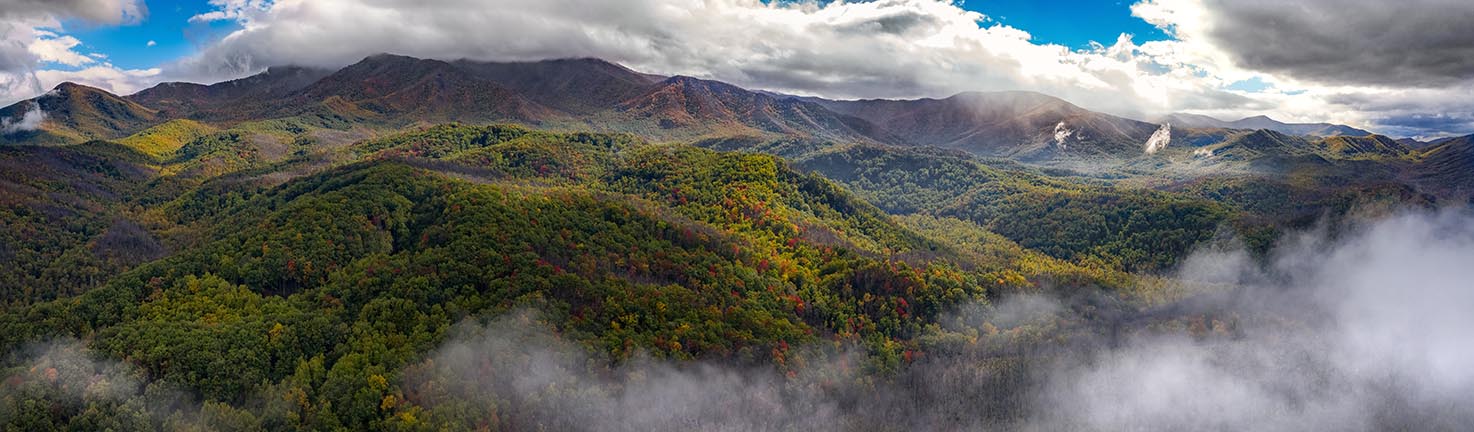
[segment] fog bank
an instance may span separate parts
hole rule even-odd
[[[1474,423],[1474,339],[1474,219],[1465,213],[1403,213],[1341,229],[1334,238],[1322,230],[1288,235],[1266,259],[1256,259],[1236,247],[1207,247],[1186,260],[1177,276],[1183,280],[1229,284],[1238,288],[1209,293],[1159,308],[1127,311],[1113,322],[1081,318],[1077,306],[1039,295],[996,300],[994,304],[961,308],[943,335],[983,334],[974,341],[928,344],[931,351],[896,375],[873,379],[860,372],[863,356],[852,349],[812,349],[807,364],[786,377],[769,367],[747,367],[709,361],[675,362],[641,358],[615,365],[560,337],[530,314],[516,314],[485,324],[466,323],[430,360],[405,373],[414,400],[437,412],[494,408],[500,426],[578,430],[903,430],[907,429],[1108,430],[1450,430]],[[1009,336],[1023,331],[1048,335],[1032,339]]]

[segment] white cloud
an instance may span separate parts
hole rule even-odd
[[[137,23],[147,16],[147,9],[142,0],[0,0],[0,106],[41,94],[49,84],[41,79],[41,72],[61,72],[42,68],[58,65],[74,68],[89,65],[83,75],[99,75],[98,69],[113,69],[116,73],[137,75],[136,71],[121,71],[110,65],[96,63],[107,56],[97,53],[86,53],[75,50],[82,42],[63,31],[63,22],[78,22],[88,25],[124,25]]]
[[[1076,367],[1052,371],[1053,382],[1044,402],[1045,430],[1438,430],[1468,423],[1471,413],[1463,402],[1474,392],[1474,348],[1466,342],[1474,320],[1467,312],[1474,303],[1474,289],[1467,283],[1474,274],[1466,263],[1474,258],[1474,232],[1469,214],[1412,212],[1343,227],[1335,237],[1319,231],[1286,236],[1263,268],[1242,249],[1194,254],[1182,271],[1185,278],[1240,284],[1240,292],[1205,302],[1205,331],[1231,330],[1238,335],[1198,340],[1143,331],[1104,355],[1087,357]]]
[[[1386,2],[1367,0],[1310,0],[1291,3],[1255,0],[1144,0],[1132,6],[1132,13],[1177,37],[1170,44],[1185,64],[1197,65],[1229,82],[1256,77],[1279,90],[1250,95],[1272,109],[1266,110],[1283,120],[1348,122],[1384,133],[1406,136],[1474,133],[1474,103],[1464,96],[1474,90],[1474,59],[1470,52],[1474,37],[1463,24],[1474,18],[1474,2],[1455,0],[1407,0],[1390,9]],[[1201,113],[1229,117],[1253,114],[1239,108],[1197,109]]]
[[[1474,260],[1474,221],[1469,214],[1412,212],[1341,226],[1332,237],[1328,230],[1291,234],[1263,262],[1239,248],[1193,254],[1180,275],[1191,280],[1233,283],[1236,291],[1215,291],[1146,312],[1112,302],[1028,295],[1004,299],[992,307],[972,304],[939,325],[976,342],[922,343],[923,356],[890,379],[864,380],[851,365],[862,360],[824,343],[812,348],[795,344],[796,373],[784,379],[771,369],[733,367],[733,363],[655,360],[639,356],[617,363],[564,338],[530,314],[512,313],[484,325],[463,322],[422,364],[405,369],[403,388],[418,395],[427,420],[475,423],[493,415],[502,426],[534,425],[561,430],[662,430],[674,428],[732,430],[852,430],[883,423],[899,430],[1007,430],[1040,431],[1217,430],[1294,431],[1461,430],[1474,419],[1474,348],[1466,341],[1474,320],[1473,268],[1463,264]],[[973,333],[986,324],[1001,335]],[[467,407],[486,408],[467,417]]]
[[[1248,100],[1216,89],[1216,80],[1197,78],[1186,72],[1147,73],[1151,49],[1171,50],[1134,44],[1128,37],[1093,52],[1077,52],[1061,46],[1034,43],[1026,31],[986,21],[985,17],[942,0],[884,0],[869,2],[796,3],[749,0],[640,0],[621,2],[578,0],[504,0],[490,4],[468,0],[439,2],[328,0],[284,0],[271,3],[241,1],[221,2],[219,13],[196,16],[196,20],[233,19],[243,27],[179,66],[180,73],[202,77],[231,77],[279,63],[338,67],[379,51],[446,59],[526,60],[581,56],[601,57],[651,72],[709,77],[758,88],[835,97],[895,97],[944,96],[967,90],[1031,89],[1061,96],[1092,107],[1133,115],[1168,110],[1182,106],[1242,104]]]
[[[525,60],[590,56],[611,60],[648,72],[713,78],[752,88],[840,98],[939,97],[970,90],[1032,90],[1058,96],[1092,109],[1144,119],[1182,110],[1228,118],[1265,114],[1286,121],[1330,121],[1398,135],[1434,135],[1450,132],[1474,132],[1474,103],[1450,95],[1469,94],[1474,82],[1460,81],[1411,89],[1384,83],[1310,79],[1297,65],[1244,63],[1245,47],[1224,43],[1221,28],[1278,3],[1207,0],[1143,0],[1131,7],[1133,14],[1172,33],[1176,40],[1139,42],[1126,35],[1081,51],[1035,41],[1026,30],[1005,26],[947,0],[881,0],[862,2],[765,2],[757,0],[449,0],[430,2],[406,0],[210,0],[215,9],[189,18],[191,22],[232,21],[240,27],[195,55],[162,66],[161,78],[210,82],[247,75],[272,65],[343,66],[380,51],[438,59]],[[41,29],[56,28],[64,7],[47,5],[0,25],[0,47],[0,102],[41,91],[39,80],[26,76],[42,61],[78,66],[90,64],[68,37]],[[102,7],[68,12],[101,23],[123,23],[147,13],[140,2],[116,0],[81,0],[56,3]],[[1458,61],[1445,65],[1424,58],[1415,64],[1434,65],[1405,76],[1459,77]],[[1394,64],[1396,51],[1381,49],[1357,35],[1357,46],[1368,46],[1365,64]],[[1336,12],[1338,2],[1314,1],[1294,6],[1311,12],[1285,14],[1296,19]],[[1468,9],[1448,0],[1418,0],[1414,8],[1451,11]],[[1229,84],[1255,78],[1269,87],[1260,91],[1228,90]],[[1370,29],[1396,20],[1385,13],[1363,21]],[[1409,15],[1413,21],[1437,23],[1441,18],[1422,12]],[[1367,3],[1357,0],[1343,8],[1365,15]],[[1327,49],[1311,44],[1305,49],[1319,52]]]
[[[152,47],[157,45],[157,42],[153,40],[149,40],[146,44],[146,47]]]
[[[74,67],[94,62],[92,58],[73,49],[82,43],[74,37],[63,35],[55,35],[38,37],[29,44],[28,49],[43,62],[52,62]]]
[[[1286,121],[1334,121],[1366,127],[1380,126],[1389,114],[1335,102],[1343,95],[1390,93],[1384,89],[1360,86],[1332,86],[1240,67],[1210,34],[1219,5],[1202,0],[1145,0],[1131,8],[1136,15],[1174,34],[1178,40],[1137,43],[1128,35],[1085,51],[1035,42],[1025,30],[999,24],[946,0],[880,0],[865,2],[764,2],[756,0],[634,0],[619,2],[584,0],[411,1],[407,0],[213,0],[217,10],[192,17],[192,21],[232,20],[242,27],[200,53],[166,68],[170,74],[201,80],[232,78],[273,65],[288,64],[337,67],[380,52],[444,59],[521,60],[589,56],[616,61],[643,71],[714,78],[749,87],[839,98],[944,96],[967,90],[1033,90],[1059,96],[1091,108],[1134,117],[1148,117],[1182,110],[1228,117],[1267,114]],[[1227,85],[1255,77],[1272,88],[1257,92],[1226,90]],[[1469,107],[1423,104],[1414,108],[1434,111]]]
[[[158,68],[142,69],[124,69],[105,63],[100,65],[77,70],[41,70],[36,72],[37,78],[47,89],[63,82],[73,82],[103,89],[115,94],[124,95],[131,94],[149,87],[157,83],[161,77],[162,70]]]
[[[0,117],[0,135],[26,131],[31,131],[39,129],[41,124],[45,120],[46,114],[37,103],[32,103],[29,109],[22,114],[20,118]]]
[[[249,14],[269,8],[272,2],[271,0],[210,0],[209,3],[218,9],[213,11],[195,15],[190,18],[188,22],[195,23],[245,19]]]

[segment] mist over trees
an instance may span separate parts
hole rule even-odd
[[[915,429],[1052,430],[1204,429],[1253,430],[1448,430],[1474,420],[1474,411],[1461,402],[1474,394],[1474,375],[1463,329],[1473,324],[1465,309],[1474,301],[1467,289],[1474,249],[1474,218],[1466,213],[1407,212],[1344,227],[1295,233],[1261,260],[1228,241],[1198,250],[1173,276],[1199,285],[1233,283],[1234,290],[1206,292],[1169,305],[1092,318],[1088,302],[1045,294],[1017,294],[995,302],[953,307],[922,335],[918,351],[896,375],[868,374],[864,348],[853,343],[812,341],[787,348],[803,365],[786,373],[766,366],[718,359],[679,361],[640,350],[617,360],[559,333],[544,314],[528,309],[453,324],[422,359],[409,361],[401,372],[362,375],[386,394],[374,397],[380,409],[413,406],[383,420],[382,427],[428,426],[438,429],[671,430],[911,430]],[[37,412],[27,399],[89,408],[83,418],[101,416],[121,427],[272,427],[270,418],[256,418],[224,403],[205,401],[161,382],[146,384],[146,373],[131,365],[103,358],[75,341],[60,340],[20,350],[0,410],[15,428]],[[282,383],[250,391],[227,389],[220,396],[243,395],[244,407],[310,414],[273,394],[302,380],[338,379],[315,358],[296,367]]]
[[[377,54],[339,71],[285,68],[217,85],[169,84],[127,97],[69,83],[46,97],[40,129],[7,134],[0,150],[0,418],[0,430],[1454,430],[1474,420],[1462,401],[1471,399],[1469,261],[1474,257],[1472,140],[1406,141],[1380,137],[1315,137],[1268,130],[1171,127],[1094,113],[1054,97],[1017,91],[909,101],[833,101],[751,91],[717,81],[643,74],[597,59],[518,63],[454,62]],[[1142,145],[1162,130],[1149,154]]]

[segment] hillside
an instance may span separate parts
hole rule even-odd
[[[1155,125],[1092,112],[1056,98],[1030,92],[996,92],[992,93],[965,93],[944,99],[827,101],[821,103],[838,112],[869,121],[907,145],[920,145],[959,149],[980,155],[1035,160],[1074,156],[1091,157],[1139,154],[1144,144],[1156,129]]]
[[[9,123],[23,122],[29,114],[40,122],[28,128],[6,128],[0,136],[0,144],[15,143],[32,143],[51,144],[74,143],[97,139],[112,139],[129,135],[159,121],[160,117],[156,110],[134,103],[102,90],[67,82],[59,85],[41,96],[0,109],[0,118]]]
[[[374,120],[405,124],[421,121],[511,121],[536,123],[556,117],[556,112],[495,83],[477,78],[468,72],[445,62],[390,55],[376,55],[337,71],[306,87],[290,98],[296,110],[321,103],[339,115],[362,115]],[[290,108],[278,113],[283,116],[297,113]]]
[[[639,73],[619,65],[601,60],[588,58],[512,63],[480,62],[465,60],[455,61],[454,65],[484,79],[500,84],[544,105],[566,112],[577,114],[590,114],[615,107],[622,102],[639,96],[664,78]]]
[[[172,117],[197,118],[219,117],[226,114],[217,111],[232,109],[230,105],[254,104],[287,96],[329,75],[332,71],[310,68],[286,66],[269,68],[258,74],[243,78],[207,85],[182,82],[166,82],[128,96],[129,100],[157,109]]]
[[[1395,158],[1407,156],[1414,152],[1414,148],[1407,146],[1403,143],[1385,136],[1377,135],[1368,135],[1364,136],[1331,136],[1318,140],[1315,144],[1334,156],[1344,158],[1375,158],[1388,157]]]
[[[159,257],[168,249],[146,227],[148,222],[125,210],[133,200],[146,200],[149,194],[144,191],[157,175],[149,157],[122,146],[101,142],[62,146],[0,146],[0,172],[7,173],[0,186],[0,255],[8,269],[0,278],[0,304],[21,304],[76,295],[101,285],[111,276],[134,265]],[[166,185],[156,184],[160,192],[169,189]]]
[[[607,413],[565,415],[561,403],[610,399],[645,381],[662,392],[711,373],[742,387],[784,389],[743,399],[798,407],[805,415],[832,405],[845,413],[827,427],[864,430],[895,416],[930,416],[929,407],[963,398],[984,405],[982,424],[1012,425],[1030,412],[1045,379],[1036,373],[1069,353],[1107,353],[1136,336],[1166,336],[1206,345],[1242,340],[1248,328],[1274,331],[1302,324],[1296,318],[1227,312],[1211,302],[1243,287],[1176,277],[1198,252],[1233,244],[1245,262],[1269,259],[1284,233],[1317,227],[1338,231],[1368,212],[1468,203],[1474,154],[1469,138],[1444,140],[1423,151],[1377,135],[1317,138],[1265,129],[1168,127],[1109,116],[1034,92],[965,93],[947,99],[842,101],[792,97],[683,76],[655,77],[591,58],[523,63],[449,62],[379,54],[333,72],[288,67],[210,86],[170,83],[124,98],[75,85],[7,110],[29,129],[0,150],[0,257],[13,270],[0,277],[0,349],[15,354],[0,361],[0,430],[562,430]],[[955,430],[975,426],[948,413],[932,424]],[[871,410],[876,393],[911,402]],[[782,430],[805,422],[786,418],[763,424]],[[966,385],[930,386],[940,376]]]
[[[1176,258],[1212,235],[1218,224],[1225,222],[1228,215],[1212,202],[1177,196],[1055,180],[1035,173],[989,167],[961,155],[908,149],[900,150],[879,146],[864,146],[836,151],[824,151],[796,159],[796,165],[840,182],[888,211],[900,214],[920,214],[968,220],[1026,247],[1056,258],[1074,262],[1110,263],[1105,267],[1133,271],[1153,271],[1173,267]]]
[[[1290,135],[1324,137],[1344,136],[1357,137],[1372,135],[1370,132],[1344,125],[1325,123],[1284,123],[1265,116],[1254,116],[1232,121],[1226,121],[1208,116],[1183,113],[1176,113],[1159,118],[1156,123],[1170,123],[1177,127],[1190,128],[1212,128],[1235,129],[1266,129]]]
[[[1435,193],[1470,199],[1474,199],[1474,195],[1469,192],[1474,189],[1474,135],[1442,140],[1433,146],[1423,151],[1418,169],[1414,181],[1422,187]]]
[[[118,143],[155,158],[163,158],[191,143],[218,130],[213,127],[196,121],[184,119],[176,119],[157,125],[116,141]]]
[[[657,83],[638,96],[619,103],[615,110],[616,119],[625,119],[635,125],[631,131],[653,134],[682,136],[764,134],[801,136],[808,138],[839,140],[869,140],[865,133],[869,127],[854,119],[839,115],[818,104],[787,98],[782,99],[719,82],[680,76],[675,76]]]
[[[715,358],[754,362],[796,371],[811,355],[795,348],[821,340],[836,340],[864,347],[867,369],[896,370],[915,348],[924,327],[953,305],[984,301],[989,291],[1027,289],[1045,280],[1084,288],[1098,283],[1124,290],[1125,274],[1081,268],[1042,256],[979,229],[965,249],[907,227],[960,222],[898,221],[818,176],[801,174],[772,156],[717,152],[681,145],[651,145],[625,135],[541,133],[518,126],[447,126],[410,131],[355,145],[366,160],[270,186],[235,176],[218,177],[162,203],[145,197],[166,183],[133,181],[129,185],[157,185],[116,192],[118,202],[146,208],[155,231],[183,233],[158,260],[127,269],[106,269],[96,279],[109,281],[75,297],[20,306],[0,314],[0,345],[10,349],[38,334],[63,334],[89,339],[92,346],[213,403],[245,407],[252,394],[272,398],[301,392],[317,413],[308,419],[273,408],[241,408],[239,419],[256,424],[293,424],[309,428],[358,427],[404,421],[403,412],[419,412],[431,424],[459,424],[462,418],[420,411],[416,390],[399,381],[459,320],[525,308],[538,310],[564,334],[616,360],[642,354],[674,359]],[[118,421],[153,422],[182,407],[151,407],[144,413],[121,411],[126,399],[87,406]],[[375,376],[395,384],[366,393],[336,391]],[[66,407],[27,419],[67,422],[82,406]],[[323,382],[299,374],[316,367],[337,377]],[[222,350],[245,356],[227,365],[214,361]],[[39,271],[36,284],[47,286],[54,275]],[[24,152],[68,152],[74,149],[24,148]],[[389,395],[398,401],[395,409],[379,409]]]

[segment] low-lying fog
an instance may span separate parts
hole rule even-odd
[[[427,361],[406,371],[403,383],[427,409],[460,408],[477,413],[494,404],[500,422],[515,429],[584,430],[954,430],[959,429],[1068,430],[1463,430],[1474,424],[1474,270],[1474,216],[1447,212],[1402,214],[1341,229],[1334,237],[1321,230],[1290,235],[1266,259],[1257,260],[1235,247],[1215,246],[1195,252],[1175,275],[1178,279],[1232,286],[1152,310],[1134,311],[1111,321],[1083,321],[1069,302],[1042,296],[1019,296],[957,312],[977,315],[946,321],[1009,328],[1034,325],[1057,333],[1040,343],[1001,349],[995,344],[928,354],[891,380],[868,380],[860,374],[863,352],[816,348],[803,372],[788,378],[763,367],[745,368],[726,364],[638,359],[615,366],[558,337],[529,313],[512,314],[484,324],[465,323]],[[132,376],[113,366],[64,358],[79,349],[37,350],[37,365],[65,364],[107,372],[122,384],[89,387],[107,397],[128,397]],[[1070,330],[1048,322],[1077,322],[1081,330]]]

